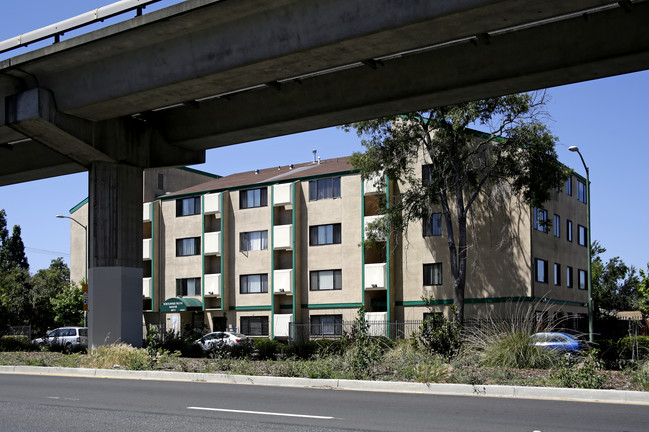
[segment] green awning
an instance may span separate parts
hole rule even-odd
[[[194,311],[198,311],[202,310],[202,304],[200,300],[193,298],[182,298],[170,298],[164,301],[160,308],[160,312],[173,312]]]

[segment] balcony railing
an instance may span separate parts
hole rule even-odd
[[[293,183],[285,183],[283,184],[277,184],[273,186],[273,205],[277,206],[292,205],[292,191]]]
[[[152,203],[148,202],[150,203],[143,203],[143,222],[151,222],[152,220]]]
[[[214,193],[210,194],[206,194],[204,197],[204,214],[215,214],[221,212],[221,193]]]
[[[276,250],[288,250],[292,249],[293,232],[292,231],[292,224],[287,225],[278,225],[273,227],[274,233],[273,248]]]
[[[370,224],[380,220],[386,216],[382,215],[374,215],[372,216],[365,216],[364,219],[364,240],[366,240],[368,236],[370,229]],[[383,240],[385,238],[384,237],[383,233],[379,233],[377,232],[379,240]]]
[[[152,286],[152,278],[150,277],[144,277],[143,280],[142,290],[143,294],[143,298],[151,298]]]
[[[374,264],[365,264],[365,290],[385,290],[387,286],[387,263],[376,263]]]
[[[143,260],[151,260],[152,258],[151,245],[152,247],[152,239],[143,239]]]
[[[274,337],[290,337],[290,325],[292,318],[292,314],[274,314]]]
[[[293,279],[292,277],[293,273],[293,269],[285,269],[281,270],[274,270],[274,288],[273,290],[275,294],[285,294],[290,295],[293,291]]]
[[[204,238],[204,255],[217,255],[221,254],[221,232],[208,232],[210,233],[205,233]]]
[[[364,180],[364,194],[367,195],[371,195],[380,193],[380,188],[379,190],[378,184],[380,180],[380,178],[376,176],[370,176],[370,177]]]
[[[221,274],[220,273],[216,274],[205,274],[205,296],[221,296]]]

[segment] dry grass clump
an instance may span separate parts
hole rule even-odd
[[[135,348],[124,343],[117,343],[119,344],[104,345],[90,351],[87,356],[84,362],[84,367],[103,369],[118,368],[122,368],[130,370],[145,370],[151,368],[151,359],[146,350],[139,348]]]

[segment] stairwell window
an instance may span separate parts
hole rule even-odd
[[[201,278],[184,278],[182,279],[176,279],[176,296],[201,296]]]
[[[336,290],[342,290],[342,270],[323,270],[321,271],[310,271],[310,291]]]
[[[268,274],[251,274],[249,275],[240,275],[240,294],[261,293],[268,293]]]
[[[268,231],[262,231],[244,232],[240,233],[240,251],[268,250]]]
[[[240,209],[243,209],[259,207],[263,207],[267,206],[267,188],[258,188],[240,191],[239,193],[240,199]]]
[[[183,216],[196,215],[200,213],[201,207],[201,197],[189,197],[191,198],[176,199],[176,216],[179,217]]]
[[[424,231],[423,236],[442,236],[442,213],[433,213],[430,218],[424,221],[423,227]]]
[[[313,201],[325,199],[339,198],[341,195],[341,177],[335,177],[333,178],[327,178],[309,181],[309,200]]]
[[[442,263],[434,263],[430,264],[423,264],[423,286],[431,286],[442,285]]]
[[[318,225],[309,227],[309,242],[310,246],[334,244],[341,244],[341,224],[336,224]]]
[[[176,257],[200,255],[201,251],[201,241],[200,237],[195,237],[191,238],[177,239],[176,242]]]

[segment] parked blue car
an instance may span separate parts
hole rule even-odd
[[[579,352],[587,346],[584,343],[565,333],[555,332],[544,332],[533,334],[531,337],[533,345],[544,348],[567,354]]]

